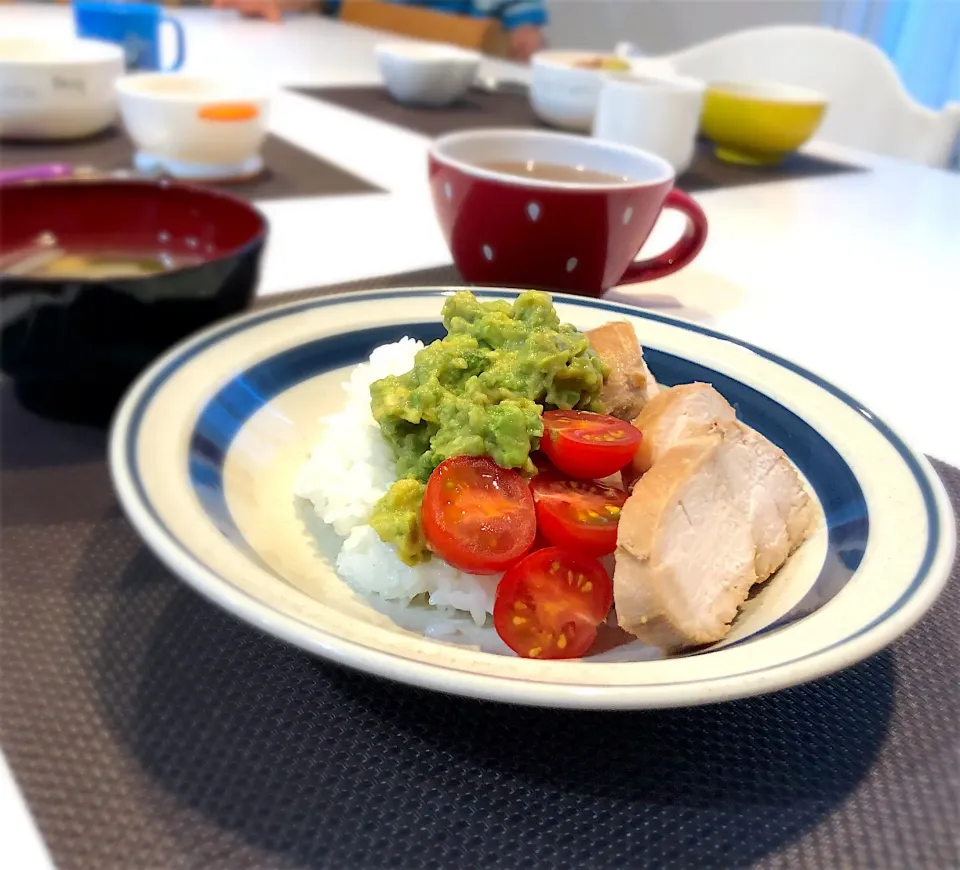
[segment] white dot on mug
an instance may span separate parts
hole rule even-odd
[[[577,265],[579,259],[572,257],[567,260],[566,266],[566,270],[568,273],[573,271],[573,270]]]
[[[488,245],[484,244],[482,248],[483,255],[488,261],[492,261],[494,253],[492,248]]]
[[[535,202],[530,202],[527,206],[527,213],[531,221],[536,222],[539,218],[541,209],[539,204]]]
[[[444,185],[444,192],[446,197],[448,201],[452,200],[452,188],[450,183],[446,182]]]
[[[628,224],[632,218],[633,214],[633,210],[632,206],[628,206],[624,212],[622,220],[624,225]]]

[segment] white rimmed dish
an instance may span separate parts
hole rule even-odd
[[[115,82],[124,73],[124,53],[120,47],[99,41],[79,39],[0,38],[0,138],[59,139],[81,138],[98,132],[112,123],[116,116]]]
[[[694,324],[597,300],[555,297],[561,318],[585,329],[619,317],[634,323],[655,374],[666,382],[711,380],[737,407],[744,419],[781,444],[803,473],[825,512],[818,532],[744,609],[728,641],[698,654],[666,659],[645,646],[608,634],[601,650],[583,660],[542,662],[505,655],[490,627],[449,642],[422,636],[415,613],[362,599],[347,588],[330,568],[331,532],[308,526],[291,493],[293,476],[316,437],[316,418],[337,408],[348,369],[377,346],[408,334],[428,340],[440,334],[439,311],[449,288],[369,292],[298,302],[224,322],[174,349],[148,370],[128,394],[113,425],[110,448],[111,469],[122,506],[149,546],[173,571],[199,592],[253,626],[314,654],[379,675],[431,689],[497,701],[576,708],[647,708],[702,704],[771,691],[823,676],[873,654],[912,626],[931,605],[947,579],[955,555],[954,520],[945,492],[926,460],[847,394],[797,365]],[[511,291],[483,290],[484,298],[513,295]]]

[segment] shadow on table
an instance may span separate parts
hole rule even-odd
[[[0,467],[3,471],[32,469],[55,466],[63,466],[99,460],[104,457],[106,448],[106,430],[92,427],[67,424],[39,417],[23,407],[15,395],[13,382],[4,376],[0,381]]]
[[[695,263],[669,277],[657,281],[611,288],[603,297],[605,301],[635,306],[653,312],[705,324],[710,324],[741,307],[746,295],[744,288],[714,273],[705,270]]]
[[[235,621],[170,580],[144,550],[130,566],[101,636],[94,677],[111,725],[148,774],[148,788],[160,787],[178,806],[194,810],[178,828],[177,848],[189,855],[194,838],[240,838],[282,861],[309,867],[665,867],[743,867],[798,837],[841,803],[858,785],[878,751],[890,716],[893,687],[892,656],[887,652],[838,675],[775,695],[704,708],[630,713],[578,713],[497,706],[422,692],[319,663]],[[869,684],[869,704],[850,702]]]
[[[630,305],[657,313],[703,323],[711,323],[721,316],[740,308],[746,295],[744,288],[694,263],[684,269],[664,279],[612,288],[602,297],[607,301]],[[372,289],[399,289],[409,287],[463,287],[470,289],[454,266],[449,265],[349,282],[324,288],[265,297],[257,301],[257,307],[270,307],[292,301],[336,293]],[[563,300],[564,294],[555,293],[556,298]]]
[[[0,491],[0,510],[4,528],[28,525],[49,526],[64,522],[96,521],[116,502],[104,463],[107,446],[107,436],[105,430],[56,422],[36,416],[19,404],[10,381],[3,378],[0,382],[0,471],[3,481]]]

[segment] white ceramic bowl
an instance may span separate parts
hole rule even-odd
[[[333,570],[340,541],[293,492],[293,477],[319,435],[318,417],[343,409],[343,382],[374,347],[409,335],[428,341],[443,333],[439,318],[444,298],[459,287],[368,292],[294,302],[223,322],[190,339],[157,361],[132,388],[116,416],[109,449],[112,474],[123,508],[148,545],[184,582],[251,625],[317,655],[376,674],[446,692],[510,702],[568,707],[635,708],[707,703],[771,691],[825,675],[872,654],[907,630],[930,607],[949,575],[955,551],[955,520],[942,485],[924,458],[909,448],[896,433],[843,391],[792,362],[699,325],[605,301],[557,295],[553,298],[561,319],[585,330],[617,318],[634,324],[654,375],[666,384],[710,380],[736,406],[742,419],[782,446],[800,470],[822,511],[816,532],[745,605],[726,640],[696,654],[669,657],[613,630],[585,659],[562,661],[523,660],[510,653],[489,624],[478,630],[472,620],[363,597],[349,588]],[[479,297],[511,299],[516,291],[482,289]]]
[[[676,76],[653,75],[633,72],[608,74],[603,81],[593,126],[593,137],[645,150],[665,159],[679,176],[689,167],[695,153],[697,131],[700,123],[705,85],[698,79]]]
[[[454,102],[464,95],[474,80],[480,61],[479,53],[450,45],[427,43],[387,43],[376,46],[375,50],[380,72],[389,93],[399,102],[427,106],[444,106]]]
[[[139,150],[162,163],[198,167],[201,176],[205,167],[237,166],[257,157],[267,133],[267,123],[272,91],[256,84],[177,74],[150,73],[124,77],[117,84],[121,115],[127,131]]]
[[[534,54],[531,61],[532,68],[530,90],[531,105],[539,118],[552,126],[573,131],[587,132],[591,130],[603,80],[607,70],[576,67],[576,63],[601,56],[596,52],[572,51],[543,51]]]
[[[115,82],[124,73],[124,56],[121,48],[108,43],[76,39],[50,40],[18,38],[0,38],[0,138],[69,139],[91,135],[105,128],[114,121],[116,114]]]

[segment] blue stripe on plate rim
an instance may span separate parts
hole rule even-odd
[[[735,344],[796,374],[831,394],[865,419],[889,442],[910,471],[921,494],[926,512],[928,531],[927,544],[917,572],[901,596],[883,613],[853,633],[828,645],[783,662],[737,673],[738,678],[784,668],[847,645],[890,619],[906,605],[923,583],[941,543],[941,526],[936,497],[927,476],[911,450],[885,423],[852,397],[829,382],[799,365],[752,344],[699,325],[625,305],[563,294],[559,301],[565,304],[614,312],[628,317],[649,320]],[[175,371],[209,347],[233,335],[274,319],[298,314],[302,311],[363,301],[434,295],[439,298],[461,288],[431,287],[344,294],[292,303],[245,315],[210,329],[208,333],[187,341],[183,349],[175,348],[144,375],[144,380],[131,388],[131,398],[141,387],[120,445],[126,468],[142,506],[173,548],[239,594],[257,604],[256,600],[206,564],[175,537],[152,504],[138,471],[136,448],[141,422],[152,398]],[[508,298],[518,295],[518,290],[470,288],[478,297]],[[657,684],[661,688],[730,680],[729,675]],[[293,616],[284,617],[313,630],[318,628]],[[456,672],[460,670],[431,662],[432,667]],[[576,684],[563,684],[570,688],[577,688]],[[594,689],[589,684],[579,688]],[[111,444],[111,457],[116,452]]]

